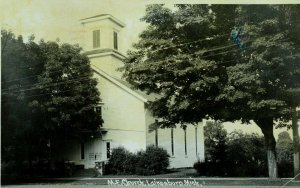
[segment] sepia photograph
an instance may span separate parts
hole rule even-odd
[[[300,29],[300,4],[295,0],[280,1],[276,0],[252,1],[244,0],[52,0],[0,0],[1,40],[1,187],[18,188],[145,187],[254,187],[300,187]]]

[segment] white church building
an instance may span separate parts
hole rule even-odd
[[[148,101],[155,99],[156,95],[147,95],[140,91],[132,89],[129,84],[122,80],[121,76],[122,72],[115,70],[123,65],[122,61],[125,57],[120,51],[119,39],[122,34],[122,30],[126,28],[124,23],[111,15],[107,14],[104,14],[80,20],[84,31],[84,52],[89,58],[94,72],[94,76],[98,82],[97,88],[100,92],[101,104],[95,109],[100,113],[104,121],[101,131],[101,136],[93,139],[90,142],[71,144],[64,152],[63,156],[65,160],[69,160],[82,165],[86,168],[95,168],[95,162],[102,161],[107,161],[110,157],[112,149],[121,146],[132,152],[136,152],[140,150],[145,150],[148,145],[157,145],[167,150],[170,156],[170,168],[191,167],[198,160],[204,160],[204,144],[203,123],[199,123],[197,126],[191,125],[184,130],[178,126],[174,128],[159,129],[155,131],[149,132],[149,125],[155,121],[150,112],[146,107]]]

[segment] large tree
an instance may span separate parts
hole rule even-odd
[[[2,82],[1,86],[2,92],[1,110],[2,118],[2,153],[6,160],[24,161],[31,161],[43,158],[47,158],[51,157],[49,152],[54,152],[55,148],[62,147],[61,143],[66,139],[88,139],[92,134],[96,134],[102,123],[101,116],[95,111],[95,107],[100,101],[99,92],[96,87],[97,82],[92,76],[93,73],[87,57],[81,53],[81,49],[78,45],[62,44],[58,42],[46,42],[42,40],[38,43],[34,43],[34,37],[31,37],[28,43],[24,43],[21,36],[17,38],[10,32],[6,31],[2,31],[2,54],[1,58],[2,66]],[[27,151],[22,155],[23,150]],[[13,155],[12,159],[9,155]],[[23,158],[19,160],[16,158]]]
[[[23,41],[21,36],[15,38],[14,34],[8,31],[2,30],[1,33],[1,107],[1,114],[2,156],[2,161],[13,160],[20,163],[24,159],[28,159],[33,158],[33,155],[40,153],[38,141],[37,143],[31,127],[30,110],[28,106],[30,99],[26,96],[25,92],[20,91],[16,92],[21,85],[29,85],[33,84],[37,81],[37,77],[33,76],[41,73],[42,64],[40,62],[32,60],[32,54]],[[26,67],[35,67],[31,69]],[[35,135],[39,133],[36,131]],[[33,146],[37,146],[34,149]]]
[[[277,171],[275,147],[276,143],[273,134],[274,121],[281,121],[281,126],[291,119],[292,109],[300,103],[293,96],[299,96],[298,90],[299,86],[299,48],[297,48],[296,35],[291,33],[291,24],[299,24],[292,21],[292,17],[282,10],[282,6],[264,6],[204,5],[178,5],[174,13],[161,5],[150,5],[146,10],[146,15],[142,20],[149,24],[147,29],[140,36],[141,40],[133,46],[137,49],[128,53],[129,56],[125,62],[125,77],[135,86],[140,89],[161,94],[160,98],[149,105],[155,116],[163,117],[164,121],[160,122],[160,126],[171,126],[177,123],[185,124],[190,123],[196,123],[207,117],[224,121],[242,120],[245,124],[253,120],[260,127],[264,135],[268,157],[269,175],[272,179],[277,177]],[[229,39],[231,31],[235,25],[240,32],[239,39],[242,45],[237,45]],[[283,12],[287,19],[282,19]]]
[[[241,6],[239,10],[239,16],[236,23],[244,30],[245,39],[247,37],[249,41],[246,45],[245,54],[241,61],[227,69],[228,80],[227,84],[223,89],[222,93],[219,97],[229,102],[227,106],[235,106],[230,109],[234,118],[240,118],[245,121],[254,120],[256,124],[260,127],[264,135],[267,149],[268,159],[269,176],[273,178],[277,177],[276,153],[275,149],[276,143],[273,134],[273,128],[275,120],[280,125],[287,125],[288,121],[292,119],[296,106],[299,106],[299,98],[300,62],[299,39],[291,30],[296,29],[299,23],[294,20],[291,12],[287,10],[291,7],[279,6],[261,6],[255,5],[253,6]]]
[[[299,85],[298,86],[298,87],[292,88],[288,90],[288,94],[291,100],[289,101],[292,108],[292,122],[293,138],[293,142],[294,148],[293,146],[294,156],[294,174],[295,176],[299,174],[300,170],[300,153],[299,155],[300,149],[299,127],[299,110],[298,108],[298,113],[297,111],[297,107],[299,108],[299,104],[300,98],[299,92]],[[300,34],[299,36],[300,26],[299,19],[298,19],[300,15],[300,6],[298,5],[285,5],[287,6],[282,6],[281,10],[281,14],[283,19],[288,21],[288,23],[287,32],[291,41],[294,41],[295,48],[298,49],[300,48]],[[299,78],[300,77],[296,77],[296,78],[291,81],[295,82],[299,84]],[[298,76],[299,74],[299,70],[295,69],[297,70],[293,70],[296,72],[298,71]]]

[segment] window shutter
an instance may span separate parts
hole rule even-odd
[[[100,47],[100,30],[94,30],[93,33],[93,48],[97,48]]]
[[[114,49],[118,50],[118,33],[114,31],[113,33],[114,37],[113,35],[114,43]]]

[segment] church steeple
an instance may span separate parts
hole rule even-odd
[[[113,76],[120,77],[121,73],[115,70],[123,65],[122,59],[126,57],[121,53],[119,52],[121,45],[119,44],[120,40],[119,39],[121,35],[121,31],[126,25],[111,15],[109,14],[101,14],[92,17],[86,18],[81,20],[82,26],[83,24],[85,35],[84,33],[85,53],[90,58],[91,64],[102,70],[107,73]]]

